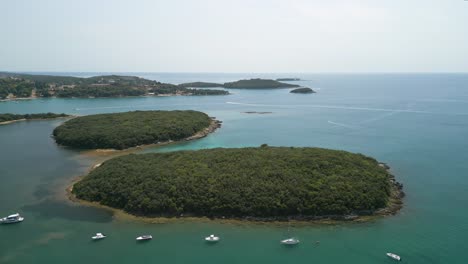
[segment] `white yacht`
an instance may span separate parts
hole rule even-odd
[[[22,217],[17,213],[16,213],[0,219],[0,224],[4,224],[17,223],[22,222],[24,219],[24,217]]]
[[[387,256],[395,260],[400,261],[401,261],[401,257],[393,253],[386,253]]]
[[[204,241],[211,242],[217,242],[221,239],[213,234],[212,234],[204,239],[206,240]]]
[[[139,241],[151,240],[152,239],[152,235],[143,235],[138,237],[137,236],[136,240]]]
[[[300,243],[299,239],[295,238],[287,238],[289,239],[285,239],[280,241],[282,243],[280,244],[289,245],[295,245]]]
[[[98,240],[106,238],[106,236],[104,234],[100,233],[96,233],[96,235],[91,238],[94,240]]]

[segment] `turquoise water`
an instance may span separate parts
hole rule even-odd
[[[294,233],[303,241],[298,247],[290,248],[282,247],[279,243],[286,233],[286,226],[249,224],[223,224],[214,222],[179,222],[163,224],[147,224],[116,219],[107,211],[79,206],[66,200],[64,189],[75,176],[83,174],[96,160],[79,152],[56,146],[49,134],[60,120],[21,122],[0,127],[0,216],[18,211],[26,217],[26,221],[18,225],[0,226],[0,263],[95,263],[134,263],[138,261],[163,263],[392,263],[385,257],[385,252],[394,252],[402,256],[405,263],[466,263],[465,253],[468,249],[465,238],[468,233],[468,212],[464,207],[468,201],[468,140],[468,74],[315,75],[293,74],[305,80],[298,83],[317,89],[318,93],[309,95],[289,94],[287,90],[232,90],[233,95],[225,96],[99,99],[43,99],[13,102],[0,102],[0,113],[62,112],[81,115],[109,112],[156,109],[191,109],[204,111],[224,122],[221,129],[201,140],[158,148],[146,149],[145,152],[222,147],[257,146],[264,143],[281,146],[315,146],[360,152],[388,163],[407,194],[404,208],[398,215],[363,224],[311,225],[294,228]],[[246,77],[285,77],[276,75],[222,74],[162,74],[140,73],[142,77],[176,83],[191,81],[228,81]],[[206,245],[202,237],[212,233],[220,234],[222,241],[216,245]],[[134,240],[137,235],[151,233],[155,239],[147,243],[137,244]],[[90,242],[90,237],[97,232],[107,233],[109,237],[96,243]],[[274,113],[262,115],[241,113],[247,111],[270,111]],[[75,74],[89,77],[89,73]]]

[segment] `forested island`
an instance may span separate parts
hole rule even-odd
[[[303,88],[299,88],[291,90],[290,93],[301,93],[305,94],[310,93],[315,93],[315,91],[310,88],[305,87]]]
[[[276,81],[299,81],[302,79],[298,78],[277,78]]]
[[[135,96],[149,96],[194,95],[226,95],[230,93],[224,90],[204,89],[192,89],[185,87],[146,79],[134,76],[121,76],[117,75],[99,76],[84,78],[64,76],[37,75],[10,73],[0,73],[0,99],[30,98],[43,97],[60,97],[64,98],[77,97],[89,98],[96,97],[112,97]]]
[[[223,87],[223,84],[207,82],[192,82],[188,83],[183,83],[178,85],[182,87],[195,88],[208,88]]]
[[[278,80],[290,81],[296,79],[289,79],[289,78],[273,80],[269,79],[262,79],[256,78],[258,79],[249,79],[236,81],[232,82],[228,82],[223,84],[218,83],[202,82],[196,82],[179,84],[179,86],[186,87],[211,88],[209,87],[223,87],[229,89],[265,89],[282,88],[286,88],[299,87],[299,85],[283,83]]]
[[[257,148],[209,149],[190,151],[178,151],[166,153],[132,154],[111,159],[103,163],[72,187],[72,194],[79,199],[98,203],[125,211],[132,214],[153,217],[172,217],[187,216],[257,220],[313,220],[325,218],[350,219],[358,215],[367,215],[374,214],[383,208],[393,207],[392,203],[401,203],[401,187],[387,169],[372,158],[343,151],[313,148],[273,147],[263,145]]]
[[[267,79],[252,79],[248,80],[241,80],[233,82],[224,83],[223,87],[225,88],[238,89],[262,89],[283,88],[288,88],[299,87],[299,85],[291,84],[284,83],[273,80]]]
[[[20,114],[4,113],[0,114],[0,124],[6,124],[15,121],[27,120],[48,119],[60,118],[64,117],[68,117],[69,115],[63,113],[59,114],[52,113],[48,113],[25,114]]]
[[[116,149],[120,150],[136,146],[183,140],[188,140],[202,137],[213,131],[220,126],[220,122],[215,120],[204,113],[196,111],[187,110],[185,111],[140,111],[82,116],[67,121],[53,130],[53,136],[58,144],[75,148],[86,149]]]

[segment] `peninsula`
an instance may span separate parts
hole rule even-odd
[[[187,110],[185,111],[139,111],[119,113],[90,115],[78,117],[67,121],[53,130],[53,135],[56,142],[61,145],[82,149],[116,149],[120,150],[137,146],[200,138],[220,127],[220,122],[215,120],[204,113],[196,111]]]
[[[146,79],[134,76],[123,76],[115,75],[99,76],[84,78],[65,76],[37,75],[10,73],[0,73],[0,99],[32,98],[43,97],[61,97],[66,98],[75,97],[82,98],[105,97],[144,96],[199,95],[226,95],[230,93],[224,90],[204,89],[192,89],[181,86]]]
[[[0,114],[0,125],[4,124],[8,124],[13,122],[30,120],[51,119],[67,117],[69,117],[69,115],[63,113],[59,114],[52,113],[48,112],[50,113],[45,113],[25,114],[18,114],[6,113]]]
[[[264,145],[254,148],[224,148],[189,151],[178,151],[166,153],[132,154],[111,159],[101,164],[73,186],[72,193],[76,198],[123,210],[131,214],[150,217],[177,217],[184,216],[245,219],[266,221],[273,220],[315,220],[324,218],[343,219],[353,219],[359,215],[372,215],[389,208],[395,211],[401,207],[401,186],[381,163],[372,158],[343,151],[313,148],[271,147]],[[400,203],[400,207],[394,207],[392,203]]]
[[[228,90],[218,89],[199,89],[203,88],[247,89],[263,89],[292,88],[301,87],[298,85],[285,83],[277,80],[294,81],[299,80],[296,78],[286,78],[274,80],[268,79],[248,79],[225,83],[197,82],[184,83],[177,85],[155,81],[133,76],[108,75],[85,78],[65,76],[39,75],[0,72],[0,100],[56,97],[63,98],[87,98],[110,97],[141,96],[171,96],[222,95],[229,95]]]
[[[315,93],[315,91],[310,88],[304,87],[303,88],[299,88],[291,90],[290,93],[303,93],[301,94]]]

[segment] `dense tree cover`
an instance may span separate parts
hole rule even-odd
[[[58,114],[52,113],[47,113],[27,114],[18,114],[4,113],[0,114],[0,123],[2,122],[18,120],[25,119],[46,119],[62,117],[66,117],[69,115],[62,113],[63,114]]]
[[[156,95],[176,94],[179,95],[228,95],[229,93],[230,92],[224,90],[206,89],[194,89],[176,85],[170,84],[160,84],[150,90],[150,92],[154,93]]]
[[[36,75],[9,73],[0,73],[0,99],[6,98],[10,93],[17,97],[30,97],[34,88],[37,97],[48,97],[52,96],[63,97],[116,97],[127,96],[158,95],[225,95],[230,93],[224,90],[200,89],[190,89],[186,87],[172,84],[163,83],[134,76],[126,76],[112,75],[83,78],[63,76]]]
[[[377,161],[363,155],[342,151],[314,148],[271,147],[264,145],[258,148],[222,149],[209,149],[193,151],[182,151],[121,156],[107,161],[93,171],[81,181],[74,185],[73,192],[78,198],[90,201],[94,201],[135,214],[177,216],[181,214],[188,215],[222,217],[279,217],[341,215],[378,209],[386,206],[391,191],[390,176],[384,167],[379,166]]]
[[[208,88],[219,87],[223,87],[223,84],[216,83],[204,82],[192,82],[188,83],[185,83],[179,84],[179,86],[184,87],[201,88]]]
[[[192,95],[229,95],[229,92],[225,90],[213,89],[192,89],[188,88],[186,91]]]
[[[79,117],[69,120],[56,128],[53,132],[56,142],[62,145],[86,149],[112,148],[117,149],[123,149],[141,145],[150,144],[172,140],[175,141],[189,137],[206,128],[211,124],[211,118],[203,112],[190,111],[138,111],[121,113],[103,114],[85,116]]]
[[[34,88],[35,87],[33,82],[15,78],[0,78],[0,99],[2,99],[6,98],[10,94],[17,97],[30,97]]]
[[[310,88],[309,88],[303,87],[305,88],[298,88],[290,91],[290,93],[315,93],[315,91]]]
[[[113,85],[107,86],[78,86],[71,88],[56,91],[55,94],[58,97],[109,97],[134,96],[140,96],[146,94],[146,90],[141,88],[137,88],[129,86]]]
[[[234,82],[230,82],[226,83],[225,82],[223,86],[226,88],[248,89],[263,89],[278,88],[282,88],[299,87],[299,85],[296,85],[279,82],[274,80],[264,79],[252,79],[248,80],[241,80]]]

